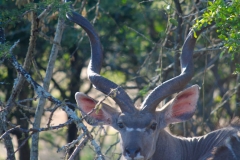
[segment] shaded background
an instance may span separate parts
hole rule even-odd
[[[101,39],[104,53],[104,61],[101,74],[123,87],[139,107],[148,92],[162,82],[180,74],[180,67],[179,56],[184,39],[195,22],[196,18],[201,15],[208,4],[204,2],[194,1],[145,1],[123,0],[119,1],[105,0],[78,1],[74,2],[74,8],[92,22]],[[240,63],[238,58],[232,59],[228,53],[221,54],[223,45],[216,32],[216,27],[212,27],[200,36],[195,48],[194,59],[195,75],[189,85],[198,84],[201,88],[201,93],[196,112],[192,119],[182,124],[169,125],[169,130],[176,135],[183,136],[196,136],[205,134],[220,127],[228,125],[234,116],[239,116],[240,110],[239,104],[240,94],[238,74],[232,74],[235,70],[235,64]],[[49,91],[54,97],[66,102],[75,103],[74,96],[75,92],[80,91],[90,95],[95,98],[102,99],[103,95],[92,87],[86,76],[86,68],[89,61],[90,53],[89,41],[84,31],[78,26],[65,19],[63,35],[50,84]],[[23,65],[29,45],[31,26],[30,10],[27,4],[34,6],[34,14],[38,16],[52,2],[36,1],[18,1],[2,1],[0,8],[2,10],[1,23],[5,31],[6,42],[11,45],[18,40],[21,40],[13,52],[19,63]],[[42,85],[46,69],[59,15],[58,9],[62,7],[61,2],[55,1],[53,6],[45,17],[37,22],[37,36],[33,53],[30,62],[29,72],[33,79]],[[58,148],[75,139],[77,135],[77,130],[74,124],[70,124],[69,126],[40,133],[39,159],[58,159],[68,155],[65,153],[56,153]],[[14,102],[14,106],[7,117],[8,122],[26,129],[31,128],[38,99],[34,100],[22,101],[36,96],[33,89],[28,83],[24,82],[22,90]],[[119,149],[119,138],[117,132],[110,127],[101,127],[93,128],[87,126],[103,149],[103,154],[106,154],[106,159],[118,159],[121,153]],[[6,60],[0,64],[0,100],[2,107],[6,104],[11,94],[14,83],[18,75],[13,66]],[[19,131],[15,131],[10,134],[13,139],[15,150],[21,146],[15,155],[21,160],[30,159],[30,147],[31,139],[24,143],[24,139],[28,136]],[[93,159],[95,154],[91,146],[87,144],[76,159]],[[66,122],[68,116],[58,108],[54,113],[52,125]],[[42,128],[46,126],[54,105],[47,101],[41,123]],[[6,159],[6,151],[1,140],[0,145],[0,159]],[[114,101],[106,100],[110,105],[115,106]],[[79,110],[75,112],[80,116]],[[8,128],[13,127],[9,123]],[[168,97],[166,102],[172,98]],[[68,107],[74,109],[73,105]]]

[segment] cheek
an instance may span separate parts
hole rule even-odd
[[[148,158],[152,157],[152,156],[154,153],[156,149],[157,137],[157,133],[153,133],[143,138],[143,142],[144,148],[143,146],[144,150],[143,148],[143,154],[144,154],[146,158]]]
[[[119,130],[120,144],[120,145],[123,150],[126,143],[124,140],[124,139],[128,138],[126,137],[126,133],[124,132],[120,132]]]

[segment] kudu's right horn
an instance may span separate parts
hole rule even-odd
[[[94,86],[97,89],[107,95],[113,90],[111,89],[117,89],[117,92],[112,97],[114,100],[119,106],[122,112],[133,112],[136,110],[132,101],[125,91],[119,86],[113,82],[105,78],[100,75],[100,71],[102,66],[102,61],[103,57],[101,43],[99,38],[93,27],[90,22],[79,14],[73,11],[69,13],[67,13],[67,18],[71,21],[79,25],[86,31],[90,41],[91,49],[91,57],[90,62],[88,66],[88,77],[91,82]]]

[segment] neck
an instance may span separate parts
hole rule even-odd
[[[236,132],[236,128],[228,127],[223,129],[217,130],[206,135],[192,138],[178,137],[171,134],[165,130],[161,130],[157,141],[156,151],[152,157],[151,160],[159,159],[160,156],[162,160],[163,159],[186,160],[197,159],[206,159],[211,156],[212,149],[219,146],[223,144],[225,139],[230,135]]]
[[[165,130],[161,130],[159,134],[159,136],[157,142],[156,152],[154,154],[152,158],[152,160],[157,159],[160,157],[162,158],[160,159],[171,159],[178,160],[178,158],[181,159],[178,155],[181,155],[182,149],[182,147],[180,147],[183,140],[181,138],[174,136]]]

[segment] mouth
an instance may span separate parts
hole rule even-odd
[[[124,156],[125,159],[128,160],[145,160],[143,156],[139,155],[135,156],[137,157],[132,158],[128,156]]]

